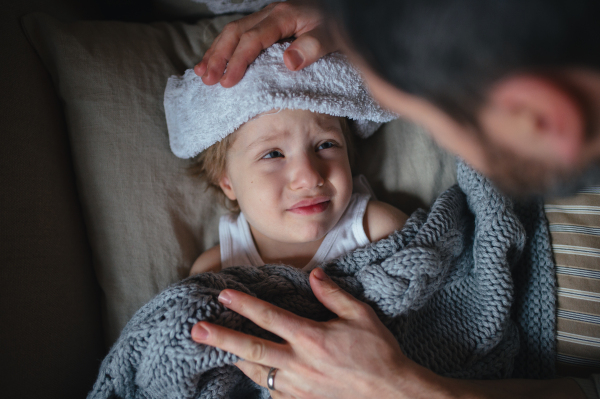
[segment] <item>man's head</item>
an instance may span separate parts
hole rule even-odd
[[[425,126],[440,143],[498,181],[506,189],[521,192],[542,191],[580,172],[593,162],[600,160],[600,136],[598,118],[600,111],[600,41],[600,26],[596,23],[600,8],[598,1],[509,0],[505,1],[459,0],[356,0],[352,1],[328,0],[340,18],[355,58],[363,71],[372,94],[385,106]]]

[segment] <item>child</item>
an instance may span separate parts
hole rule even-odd
[[[321,263],[385,237],[403,226],[407,215],[390,205],[373,200],[370,188],[362,176],[352,179],[350,164],[352,143],[351,129],[364,137],[372,134],[381,123],[391,120],[394,116],[379,108],[367,94],[358,75],[341,55],[334,53],[301,72],[289,72],[283,63],[283,52],[288,44],[276,44],[264,52],[248,69],[242,82],[231,89],[204,85],[192,71],[187,71],[183,78],[170,78],[165,95],[165,108],[172,150],[180,157],[197,157],[193,169],[213,187],[218,189],[238,212],[223,216],[219,226],[220,244],[204,252],[193,264],[190,274],[221,270],[226,267],[242,265],[260,266],[270,263],[283,263],[309,271]]]

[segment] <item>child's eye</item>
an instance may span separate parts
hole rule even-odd
[[[279,151],[275,150],[270,152],[263,157],[263,159],[269,159],[274,158],[283,157],[283,154]]]
[[[317,147],[317,150],[321,150],[331,148],[335,146],[336,144],[332,142],[328,141],[321,144]]]

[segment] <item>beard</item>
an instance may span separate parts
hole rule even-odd
[[[583,169],[570,169],[563,166],[530,159],[519,155],[503,147],[484,141],[482,146],[488,167],[487,177],[491,179],[499,189],[511,196],[518,198],[525,198],[537,196],[551,197],[572,195],[585,186],[600,183],[600,162]]]

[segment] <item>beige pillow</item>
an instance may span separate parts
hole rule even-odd
[[[185,174],[186,161],[178,159],[170,152],[162,102],[165,85],[170,75],[179,74],[196,63],[223,26],[236,17],[221,17],[191,25],[180,23],[139,24],[115,22],[86,22],[64,23],[41,13],[25,16],[22,22],[28,37],[50,72],[63,103],[71,142],[73,160],[97,277],[104,293],[105,334],[109,345],[117,338],[122,328],[136,310],[158,292],[170,284],[186,276],[191,264],[201,251],[217,243],[218,218],[222,211],[204,187]]]
[[[201,56],[224,25],[237,16],[224,16],[200,21],[196,24],[170,23],[143,24],[102,21],[64,23],[43,14],[32,14],[23,18],[23,28],[51,75],[63,104],[69,132],[74,166],[97,276],[104,293],[105,333],[107,344],[112,344],[135,311],[163,288],[187,275],[192,263],[199,254],[218,242],[218,219],[224,210],[204,186],[184,173],[188,162],[177,158],[170,152],[163,106],[163,92],[169,76],[182,73],[200,60]],[[418,206],[426,206],[443,190],[454,182],[454,159],[440,150],[416,127],[402,120],[386,125],[382,132],[359,144],[359,160],[357,170],[366,174],[380,198],[410,212]]]

